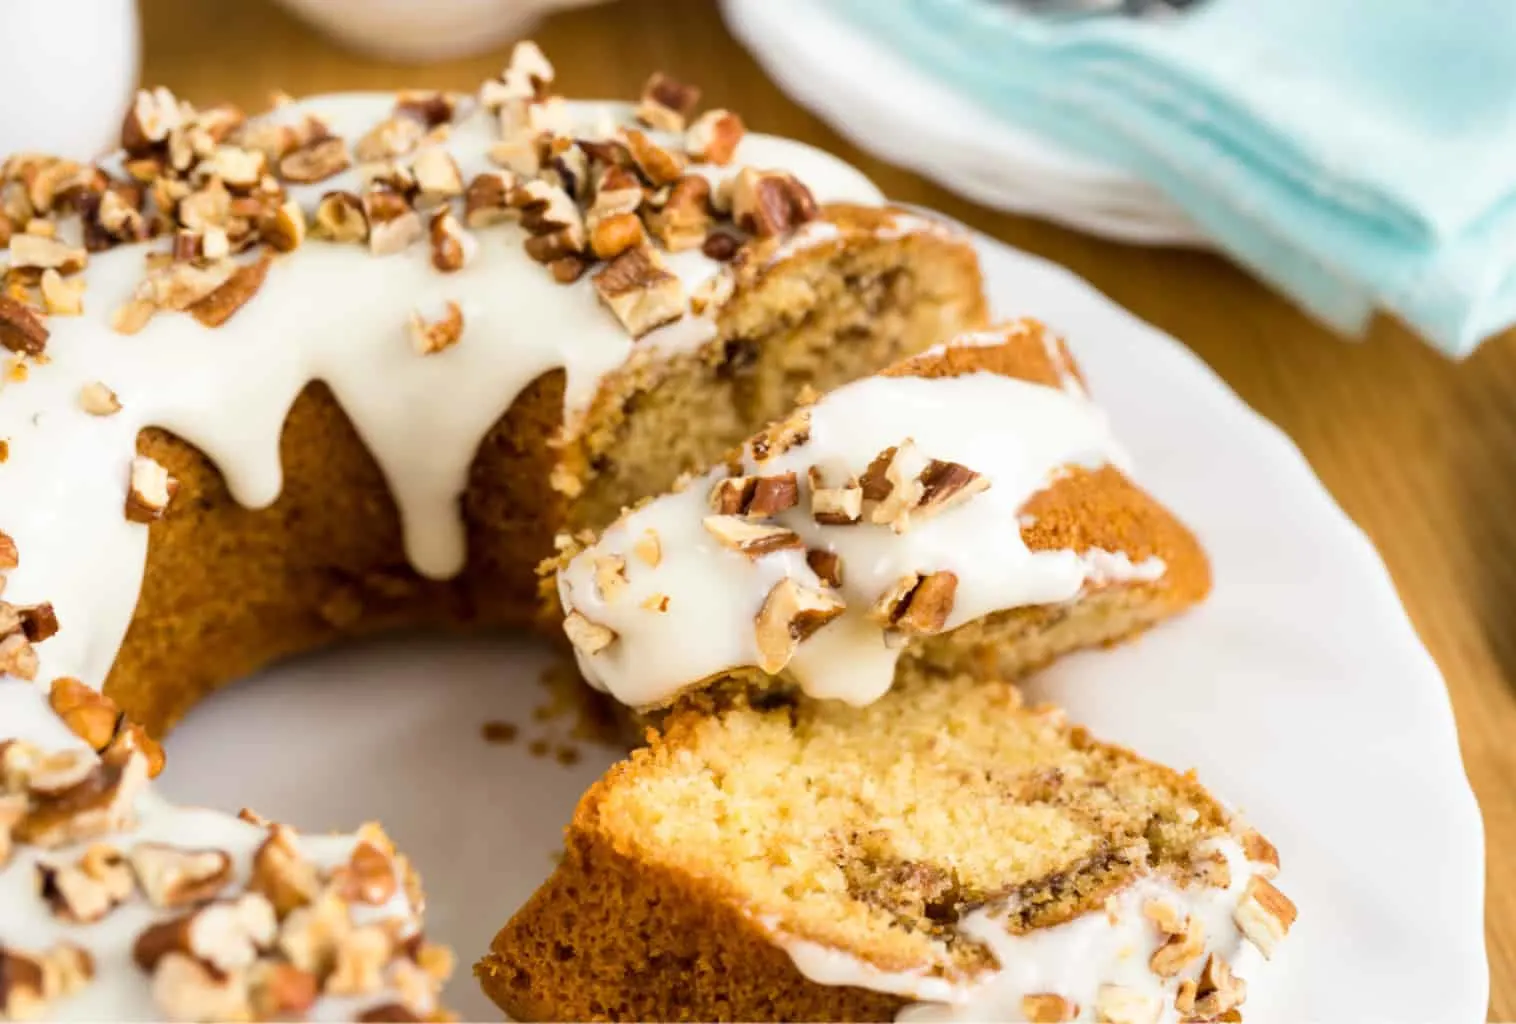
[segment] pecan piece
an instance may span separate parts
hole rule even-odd
[[[730,111],[719,109],[706,112],[690,126],[685,137],[686,150],[693,160],[725,166],[733,160],[735,152],[745,133],[744,123],[738,115]]]
[[[215,849],[184,849],[159,843],[138,843],[131,852],[130,861],[138,881],[150,902],[157,907],[168,908],[181,907],[215,898],[231,879],[232,865],[230,856],[224,851]]]
[[[430,355],[439,353],[457,344],[461,339],[464,327],[464,320],[461,308],[456,302],[447,301],[444,316],[430,321],[418,312],[411,313],[410,326],[410,335],[413,347],[419,355]]]
[[[578,611],[571,611],[566,617],[563,625],[564,631],[575,648],[584,654],[592,656],[608,648],[617,638],[617,634],[608,627],[591,620]]]
[[[640,245],[624,252],[594,274],[592,279],[598,296],[634,338],[640,338],[657,328],[678,320],[686,314],[687,302],[680,279],[668,269],[661,256],[648,245]]]
[[[771,476],[748,476],[727,478],[717,482],[708,498],[711,510],[722,515],[736,515],[752,519],[768,518],[797,505],[799,501],[798,481],[794,471]]]
[[[702,523],[707,532],[728,549],[741,553],[750,559],[756,559],[775,552],[804,547],[801,538],[793,531],[777,525],[752,522],[733,515],[714,515],[703,518]]]
[[[807,187],[791,174],[777,171],[761,171],[745,167],[737,174],[732,186],[732,212],[735,223],[746,232],[763,237],[770,237],[786,233],[816,217],[818,212],[814,198]]]
[[[50,333],[32,309],[8,295],[0,294],[0,345],[13,352],[35,356],[43,353]]]
[[[1254,875],[1249,880],[1234,914],[1234,920],[1246,938],[1256,946],[1266,959],[1270,959],[1279,941],[1287,935],[1297,916],[1296,906],[1262,875]]]
[[[129,489],[125,504],[125,514],[129,521],[147,524],[162,518],[178,488],[178,483],[161,464],[147,456],[135,456],[131,465]]]
[[[956,574],[944,570],[928,574],[916,573],[904,575],[888,588],[870,609],[870,618],[883,625],[894,634],[906,636],[924,636],[941,632],[952,612],[958,580]]]
[[[187,309],[202,325],[209,327],[218,327],[227,321],[250,300],[254,297],[265,281],[273,257],[265,252],[256,262],[237,267],[224,282],[202,298],[190,304]]]
[[[844,612],[845,604],[832,594],[808,589],[787,576],[772,587],[755,619],[755,635],[759,656],[758,667],[768,674],[777,674],[789,663],[799,644]]]
[[[654,129],[672,132],[683,131],[689,117],[697,107],[702,92],[699,88],[679,81],[661,72],[654,72],[645,84],[635,114],[640,122]]]

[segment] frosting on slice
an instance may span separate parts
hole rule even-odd
[[[1061,390],[986,371],[952,377],[873,377],[839,388],[787,424],[743,448],[739,462],[691,480],[686,486],[625,515],[561,570],[557,585],[581,668],[591,682],[632,707],[656,706],[721,673],[750,666],[788,674],[805,693],[861,705],[877,699],[890,685],[903,642],[911,636],[941,632],[1004,609],[1069,601],[1088,583],[1157,578],[1165,569],[1157,558],[1135,564],[1120,552],[1029,551],[1017,525],[1021,507],[1070,467],[1124,466],[1126,461],[1101,411],[1085,398],[1072,376]],[[738,514],[719,515],[724,499]]]

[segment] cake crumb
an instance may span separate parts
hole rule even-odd
[[[529,753],[534,757],[546,757],[551,749],[551,745],[547,740],[538,738],[531,741],[528,747]]]
[[[509,744],[514,742],[519,734],[519,728],[513,723],[496,720],[485,722],[481,729],[481,734],[484,741],[491,744]]]
[[[581,759],[580,751],[574,747],[566,745],[559,745],[555,751],[555,757],[559,764],[566,766],[572,766],[578,764]]]

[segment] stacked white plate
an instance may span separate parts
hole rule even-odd
[[[770,0],[722,0],[729,27],[787,93],[861,148],[916,172],[984,205],[1042,218],[1094,234],[1134,243],[1205,246],[1206,240],[1186,216],[1156,190],[1119,169],[1097,164],[1005,122],[970,98],[935,80],[906,59],[819,6]]]

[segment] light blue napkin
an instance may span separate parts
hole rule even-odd
[[[1237,259],[1339,329],[1361,331],[1376,308],[1392,311],[1450,355],[1466,355],[1484,338],[1516,321],[1516,0],[1210,0],[1182,15],[1164,18],[1044,19],[995,0],[820,0],[925,69],[1017,124],[1155,184]]]

